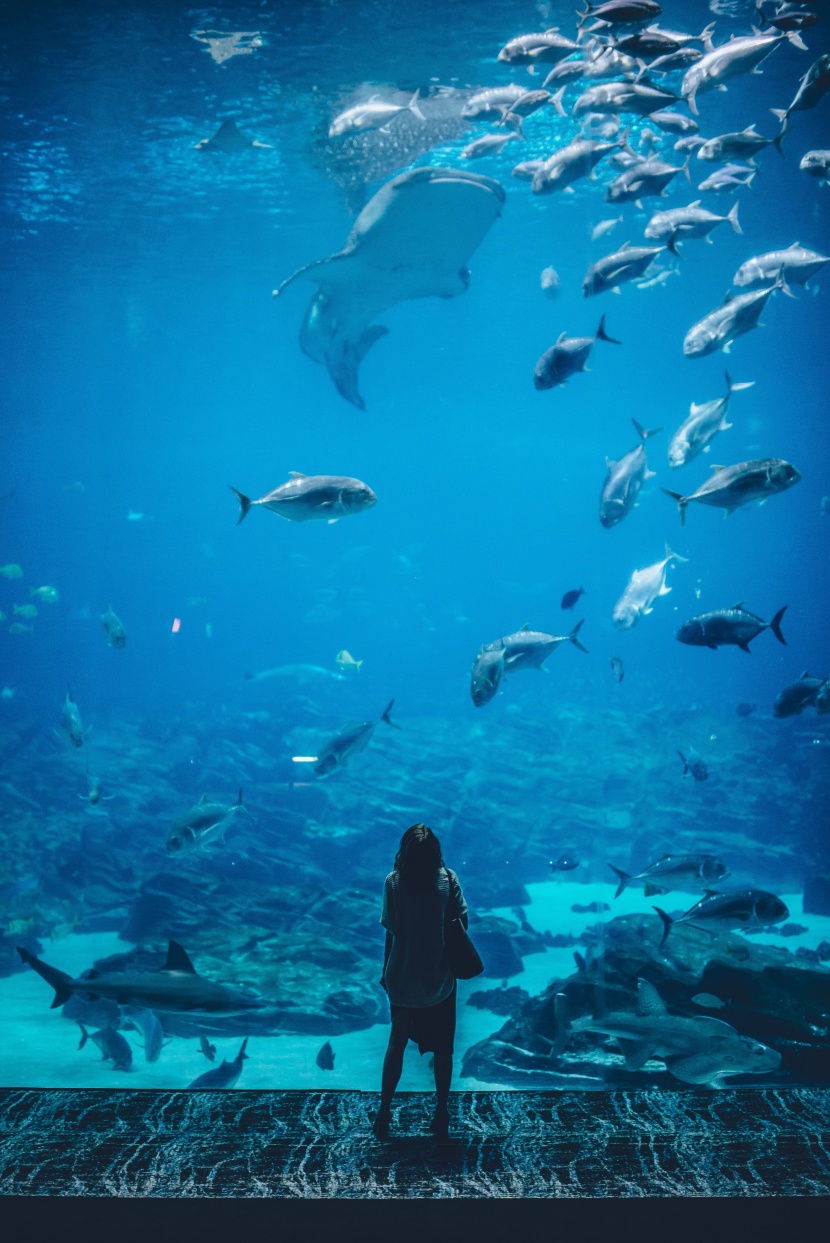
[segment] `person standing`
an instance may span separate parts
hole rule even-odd
[[[466,929],[468,921],[467,905],[456,874],[445,866],[439,840],[428,826],[415,823],[403,834],[392,870],[385,879],[381,922],[386,930],[384,962],[381,984],[388,993],[391,1012],[391,1031],[383,1065],[380,1108],[373,1122],[373,1131],[378,1139],[388,1138],[392,1099],[401,1076],[404,1055],[409,1039],[417,1043],[421,1054],[433,1052],[436,1104],[431,1130],[442,1139],[448,1135],[449,1121],[448,1105],[456,1021],[456,983],[446,951],[445,932],[450,919],[459,918]]]

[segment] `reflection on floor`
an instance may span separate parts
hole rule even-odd
[[[381,1145],[371,1136],[369,1124],[379,1098],[362,1092],[161,1092],[87,1090],[8,1090],[0,1092],[0,1194],[37,1196],[389,1198],[394,1197],[561,1197],[820,1196],[830,1192],[830,1090],[618,1091],[603,1093],[458,1093],[452,1097],[452,1138],[439,1143],[428,1130],[432,1097],[418,1092],[397,1097],[391,1140]]]

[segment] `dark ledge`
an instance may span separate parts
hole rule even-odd
[[[452,1139],[438,1143],[428,1134],[432,1097],[422,1094],[402,1094],[395,1100],[393,1138],[380,1145],[369,1131],[378,1096],[359,1092],[176,1092],[18,1089],[0,1091],[0,1193],[7,1196],[166,1197],[278,1197],[298,1199],[680,1197],[823,1196],[830,1192],[830,1089],[563,1092],[462,1092],[451,1097]]]

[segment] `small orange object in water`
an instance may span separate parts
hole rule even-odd
[[[173,619],[172,629],[172,633],[179,633],[181,626],[181,619],[177,617]]]

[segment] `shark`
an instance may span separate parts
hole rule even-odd
[[[278,297],[297,279],[309,279],[319,285],[303,320],[299,346],[312,360],[325,365],[340,395],[362,411],[366,405],[359,389],[359,368],[370,347],[389,331],[385,326],[373,323],[376,317],[403,300],[431,297],[452,298],[466,291],[470,277],[466,264],[502,210],[506,194],[498,181],[462,170],[420,167],[402,174],[383,185],[360,212],[342,251],[300,267],[272,292]]]
[[[637,1009],[608,1012],[596,1018],[588,1016],[572,1021],[567,996],[562,993],[556,994],[554,1006],[557,1023],[557,1036],[553,1050],[561,1053],[567,1045],[572,1033],[586,1031],[613,1037],[619,1046],[628,1071],[640,1070],[651,1058],[660,1058],[674,1078],[689,1084],[718,1088],[726,1086],[724,1080],[739,1074],[765,1074],[777,1070],[782,1056],[775,1050],[738,1032],[731,1025],[707,1015],[686,1016],[670,1015],[656,988],[642,977],[637,983]]]
[[[269,1003],[250,990],[213,981],[199,975],[183,947],[171,939],[164,967],[154,972],[136,969],[124,971],[90,971],[80,978],[74,978],[39,959],[23,946],[16,947],[22,961],[33,968],[56,992],[50,1008],[62,1007],[73,995],[80,994],[91,1000],[111,999],[121,1006],[134,1006],[159,1012],[178,1013],[207,1016],[231,1016],[265,1008]]]

